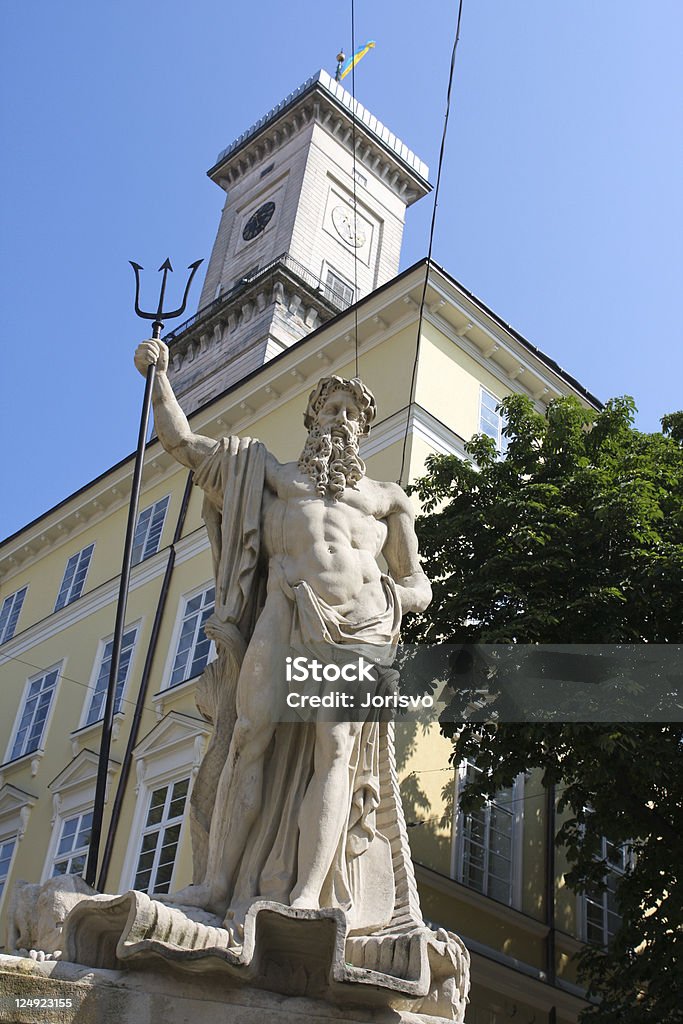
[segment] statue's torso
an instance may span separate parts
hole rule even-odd
[[[377,484],[366,478],[360,481],[356,489],[346,488],[338,501],[318,495],[313,484],[293,462],[269,471],[263,506],[263,542],[268,558],[277,560],[290,586],[304,579],[321,599],[359,622],[383,610],[386,600],[381,583],[381,572],[377,560],[387,536],[387,524],[378,517]]]

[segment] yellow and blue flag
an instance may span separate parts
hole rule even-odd
[[[354,54],[347,59],[339,68],[337,80],[341,81],[371,49],[376,46],[376,41],[369,41],[357,49]]]

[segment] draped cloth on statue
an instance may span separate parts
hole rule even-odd
[[[258,442],[234,437],[223,439],[197,472],[195,481],[205,492],[204,515],[212,549],[216,578],[216,609],[205,630],[216,642],[219,657],[206,669],[198,688],[198,707],[215,725],[213,738],[197,776],[192,801],[194,884],[212,883],[206,876],[207,857],[212,831],[212,815],[219,814],[224,825],[214,822],[214,835],[229,831],[231,808],[214,807],[217,782],[229,756],[230,737],[235,721],[235,698],[242,659],[263,600],[265,574],[260,567],[260,516],[265,474],[265,449]],[[229,897],[229,918],[241,921],[254,900],[265,899],[289,905],[298,877],[299,812],[314,772],[316,729],[333,727],[328,723],[279,721],[265,756],[260,812],[246,839]],[[348,765],[350,805],[331,865],[320,894],[320,906],[344,909],[351,932],[378,930],[390,924],[396,901],[391,842],[376,828],[380,800],[380,756],[388,725],[372,717],[345,725],[354,739]],[[402,615],[392,579],[383,578],[386,608],[366,622],[352,622],[319,599],[307,580],[289,585],[274,558],[269,567],[268,589],[278,585],[287,598],[291,614],[291,644],[294,651],[324,662],[346,660],[357,651],[381,665],[392,664]]]
[[[264,578],[259,564],[261,509],[265,479],[266,447],[252,438],[232,436],[220,440],[195,474],[194,481],[205,493],[202,512],[210,542],[216,583],[215,611],[204,627],[216,644],[218,658],[206,668],[197,686],[196,697],[198,709],[215,727],[197,775],[193,789],[190,814],[193,857],[193,884],[201,884],[205,879],[210,833],[218,781],[226,761],[236,716],[236,692],[243,656],[265,595]]]

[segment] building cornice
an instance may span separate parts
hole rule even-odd
[[[513,380],[530,371],[540,377],[550,378],[555,394],[542,398],[546,406],[552,397],[572,391],[583,402],[597,409],[602,408],[602,403],[550,357],[530,342],[486,306],[483,302],[436,264],[431,263],[429,273],[429,286],[426,306],[432,317],[438,317],[436,323],[449,322],[455,330],[456,337],[484,352],[487,359],[495,358],[506,377]],[[449,305],[455,306],[458,315],[447,320],[443,315]],[[525,389],[532,392],[525,384]]]
[[[305,398],[320,376],[340,369],[352,359],[357,320],[359,358],[398,332],[417,324],[426,264],[423,260],[307,335],[191,414],[192,429],[210,436],[247,432],[256,421],[294,398]],[[513,376],[522,359],[528,380],[537,379],[548,393],[535,396],[540,411],[556,393],[575,394],[585,403],[599,409],[601,403],[555,364],[503,323],[441,269],[431,264],[426,319],[496,376],[509,391],[527,391],[524,375]],[[11,578],[68,538],[74,537],[127,503],[133,468],[132,454],[0,544],[0,580]],[[165,452],[156,438],[147,445],[143,487],[172,476],[178,469],[173,459]],[[494,344],[499,349],[486,355]]]
[[[494,918],[506,925],[520,929],[536,939],[544,939],[548,933],[548,925],[523,912],[484,895],[453,879],[445,876],[424,865],[416,863],[415,869],[418,882],[464,903],[477,912]]]
[[[554,1005],[559,1016],[574,1019],[587,1005],[587,1001],[572,990],[559,978],[555,986],[548,983],[542,971],[506,955],[492,948],[461,935],[470,952],[472,963],[472,975],[480,986],[491,988],[510,1002],[506,1010],[509,1016],[515,1016],[515,1007],[518,1002],[523,1002],[542,1012],[547,1012],[550,1006]]]
[[[328,74],[321,69],[220,153],[208,176],[227,191],[255,166],[270,159],[289,139],[307,125],[318,124],[352,153],[355,139],[356,161],[378,177],[408,205],[429,192],[428,168],[415,154]]]
[[[129,504],[132,456],[128,456],[10,537],[0,545],[0,580],[25,570],[67,541],[74,541],[78,536]],[[148,445],[143,474],[143,487],[147,488],[172,477],[177,471],[177,463],[158,443],[152,442]]]
[[[15,659],[38,644],[65,630],[84,618],[115,602],[119,588],[119,577],[116,576],[83,595],[74,602],[34,623],[0,647],[0,665]],[[154,579],[163,575],[168,560],[169,548],[164,548],[153,556],[134,567],[131,574],[130,591],[135,590]]]
[[[285,253],[198,312],[174,331],[163,338],[169,346],[171,373],[176,373],[188,362],[194,361],[216,344],[230,344],[230,338],[269,305],[280,305],[285,312],[300,317],[302,333],[309,333],[340,313],[348,304],[341,305],[313,274]],[[213,363],[207,362],[207,375],[214,371]]]

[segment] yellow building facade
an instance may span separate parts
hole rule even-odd
[[[592,396],[437,266],[424,261],[396,275],[405,207],[428,192],[425,166],[322,72],[224,151],[210,174],[228,194],[197,314],[170,337],[173,381],[195,432],[218,438],[232,433],[257,437],[282,461],[297,459],[304,441],[303,414],[309,392],[323,375],[355,376],[356,346],[361,377],[376,395],[379,417],[361,449],[370,477],[394,481],[415,479],[432,451],[464,455],[464,443],[479,430],[503,443],[497,403],[511,391],[530,395],[541,412],[557,395],[574,394],[590,406]],[[0,928],[3,935],[13,884],[82,871],[88,844],[133,460],[130,456],[0,544],[0,663],[3,713],[0,724]],[[201,495],[155,438],[147,446],[110,760],[99,883],[102,891],[170,892],[190,882],[189,796],[211,729],[193,702],[196,679],[214,653],[201,628],[213,607],[213,573],[208,539],[201,517]],[[406,814],[425,918],[462,935],[472,954],[472,988],[467,1024],[499,1024],[507,1020],[572,1024],[583,1004],[570,961],[586,934],[585,905],[563,887],[561,855],[554,860],[548,841],[550,803],[536,776],[524,779],[478,814],[465,819],[457,810],[458,789],[475,766],[449,767],[450,747],[434,722],[397,724],[397,751]],[[344,130],[353,117],[361,140],[354,162]],[[427,281],[421,331],[417,327],[426,274]],[[362,259],[362,283],[351,263]],[[363,217],[350,226],[347,208]]]

